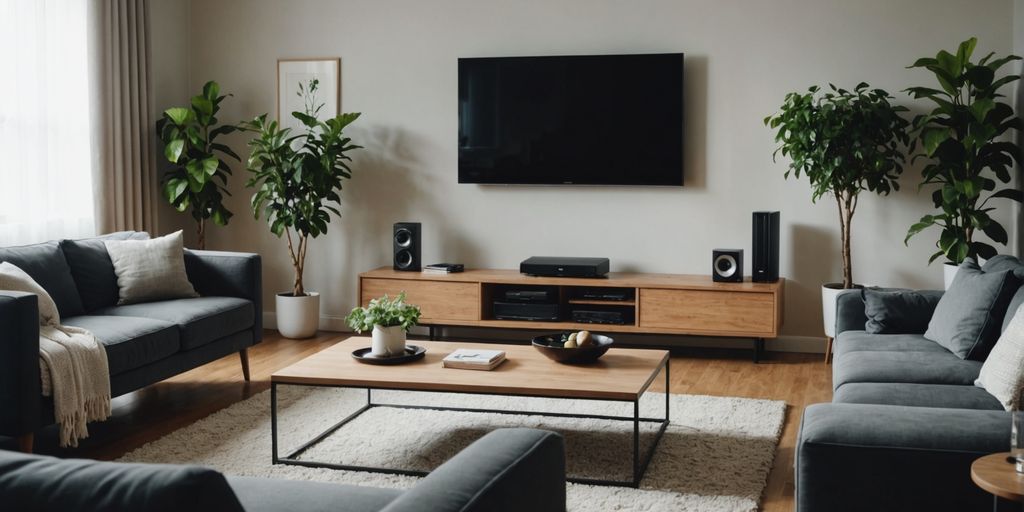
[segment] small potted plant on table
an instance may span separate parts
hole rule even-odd
[[[418,323],[421,313],[418,306],[405,302],[406,296],[404,292],[392,299],[386,295],[370,301],[367,307],[358,307],[353,309],[346,319],[348,326],[358,333],[372,329],[372,339],[371,354],[378,357],[398,356],[405,352],[407,332]]]

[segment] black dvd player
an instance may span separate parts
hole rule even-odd
[[[559,321],[559,304],[555,303],[513,302],[495,301],[493,304],[493,314],[495,319],[504,320],[547,321]]]
[[[606,258],[582,257],[539,257],[535,256],[522,261],[520,265],[520,272],[529,275],[551,277],[569,277],[598,278],[605,277],[610,268],[610,260]]]
[[[631,322],[624,313],[616,311],[598,310],[588,310],[576,309],[571,312],[571,318],[573,322],[581,323],[606,324],[622,325]]]

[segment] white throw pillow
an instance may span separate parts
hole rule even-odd
[[[58,325],[60,321],[59,313],[55,303],[49,294],[36,281],[20,268],[8,262],[2,262],[0,266],[0,290],[18,291],[35,294],[38,298],[39,325]]]
[[[119,305],[198,296],[187,277],[184,262],[184,251],[182,233],[180,230],[172,234],[148,240],[105,240],[104,242],[114,268],[119,288]]]
[[[1016,312],[1005,330],[999,338],[983,365],[975,385],[983,388],[999,400],[1006,410],[1020,410],[1022,406],[1021,399],[1021,393],[1024,388],[1024,306],[1021,306]]]

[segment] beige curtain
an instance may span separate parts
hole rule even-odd
[[[143,230],[156,233],[156,207],[158,180],[154,155],[154,122],[151,118],[149,101],[150,75],[148,26],[149,0],[90,0],[89,37],[90,75],[94,152],[93,181],[97,230],[102,233],[124,230]]]

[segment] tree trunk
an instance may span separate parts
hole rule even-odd
[[[197,250],[205,250],[205,219],[201,219],[197,221]]]
[[[287,241],[290,256],[292,260],[294,271],[293,294],[296,297],[305,295],[303,280],[304,264],[308,239],[308,235],[298,232],[296,233],[299,239],[298,247],[297,249],[293,243],[290,229],[286,229]]]
[[[838,204],[840,217],[841,239],[841,250],[843,274],[843,289],[852,289],[854,285],[852,271],[851,242],[851,227],[852,219],[856,206],[856,196],[849,193],[836,192],[835,196]]]

